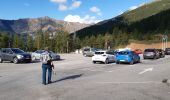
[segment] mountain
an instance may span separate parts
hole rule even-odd
[[[45,32],[46,31],[50,32],[61,31],[66,31],[70,33],[71,33],[86,27],[90,25],[86,24],[76,23],[71,22],[67,22],[59,20],[54,19],[47,17],[43,17],[39,18],[32,18],[31,20],[31,18],[15,20],[6,20],[0,19],[0,32],[18,33],[31,33],[31,34],[41,30]]]
[[[148,3],[140,6],[136,9],[132,10],[129,10],[123,13],[123,14],[111,19],[105,20],[94,25],[87,27],[76,32],[76,36],[83,38],[87,36],[90,36],[95,35],[108,33],[112,34],[113,32],[113,31],[117,30],[129,33],[135,33],[133,32],[144,34],[148,33],[152,33],[156,34],[159,33],[163,33],[166,31],[170,30],[170,20],[169,22],[170,14],[170,0],[155,0],[154,2]]]

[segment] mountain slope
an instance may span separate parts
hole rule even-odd
[[[86,36],[90,36],[95,35],[108,33],[113,34],[111,33],[115,30],[125,31],[123,32],[131,33],[136,32],[136,31],[140,33],[146,33],[153,32],[157,33],[156,30],[159,30],[160,25],[162,27],[160,32],[162,32],[166,30],[168,30],[169,22],[168,18],[170,18],[169,12],[170,8],[170,0],[157,0],[157,1],[143,5],[138,8],[134,10],[128,11],[117,17],[100,22],[99,23],[85,28],[76,32],[78,34],[75,34],[81,38],[82,38]]]
[[[40,17],[42,18],[28,19],[11,20],[0,20],[0,31],[2,31],[12,33],[34,33],[41,30],[45,32],[45,31],[52,32],[59,31],[63,30],[61,31],[66,31],[70,33],[74,32],[85,27],[90,26],[86,24],[76,23],[68,22],[57,20],[47,17]]]

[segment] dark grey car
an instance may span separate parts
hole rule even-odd
[[[18,48],[1,48],[0,53],[0,62],[2,63],[4,61],[10,61],[16,64],[16,63],[23,62],[31,62],[31,55],[30,54],[25,52],[22,50]]]
[[[154,59],[158,59],[159,57],[159,51],[156,49],[145,49],[143,54],[143,58],[146,59],[150,59],[150,58]]]
[[[170,48],[166,48],[165,50],[165,54],[168,55],[170,55]]]

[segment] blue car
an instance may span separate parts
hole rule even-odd
[[[120,64],[121,62],[126,63],[132,64],[131,65],[135,63],[139,63],[140,61],[140,56],[134,52],[130,50],[125,50],[127,51],[117,51],[116,54],[116,64]]]

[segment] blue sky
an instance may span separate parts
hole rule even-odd
[[[0,0],[0,19],[8,19],[13,20],[11,19],[30,18],[36,18],[46,16],[60,20],[63,20],[73,22],[90,23],[94,23],[103,20],[107,19],[112,18],[120,14],[125,11],[129,10],[130,9],[134,9],[142,4],[152,1],[150,0]]]

